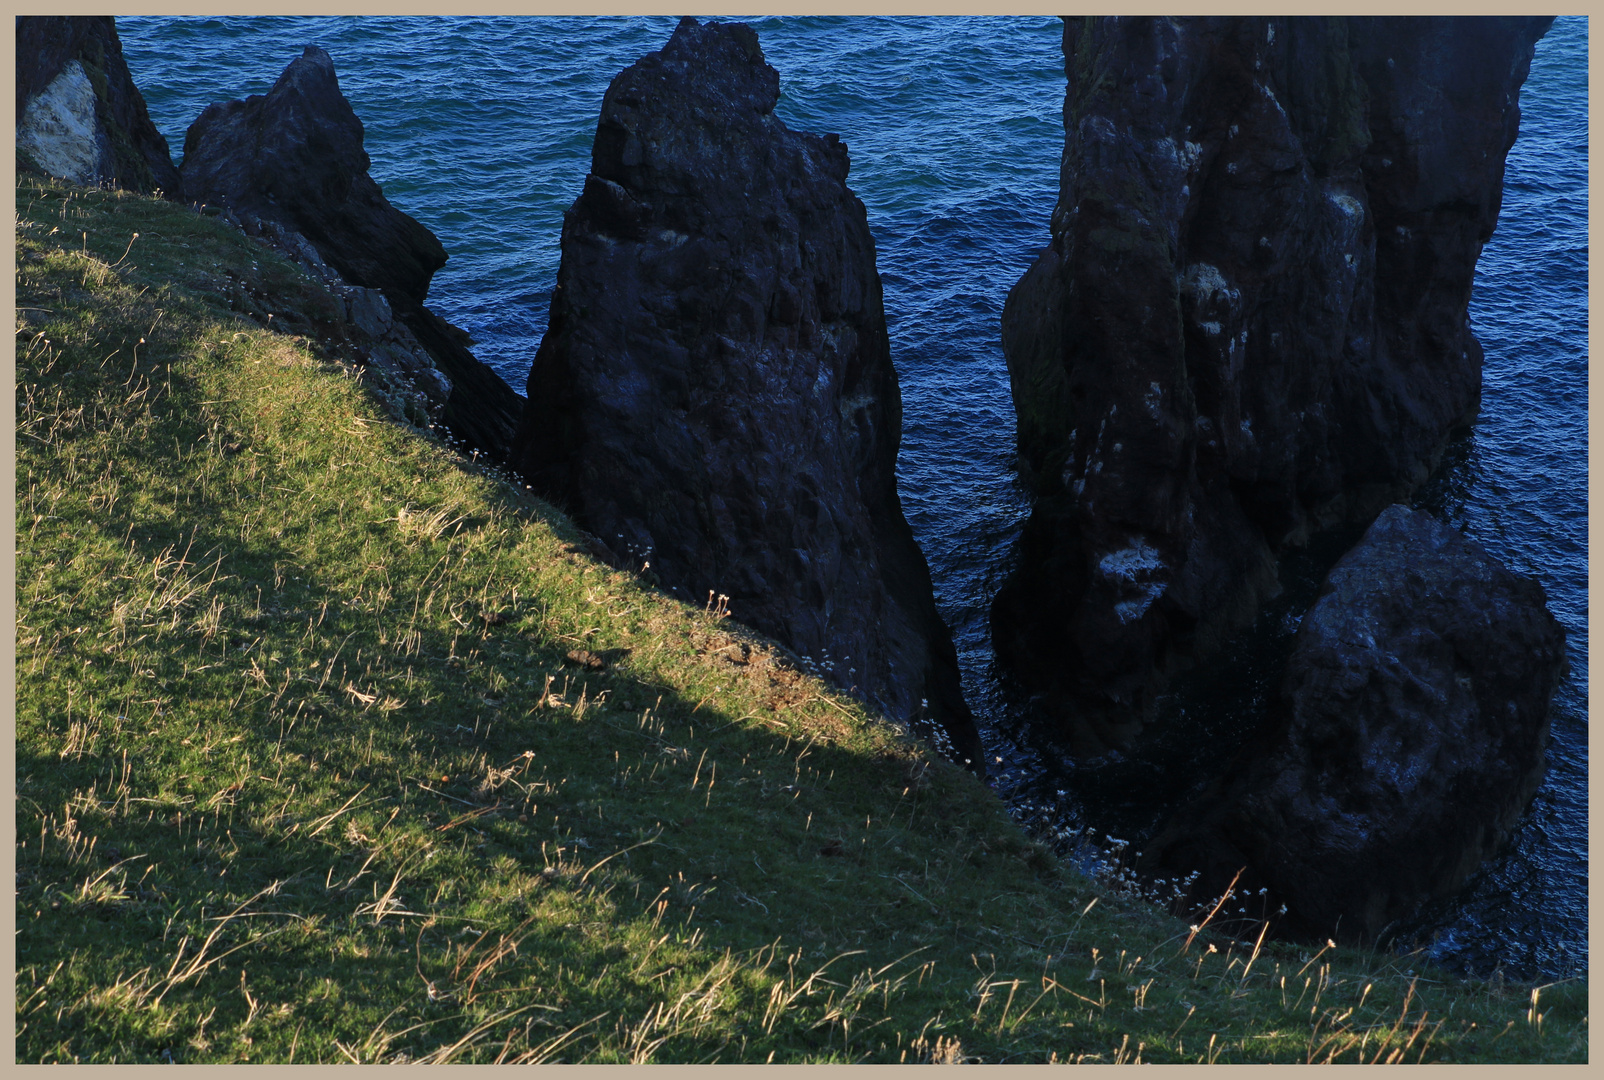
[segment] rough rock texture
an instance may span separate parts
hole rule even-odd
[[[1094,743],[1127,739],[1171,669],[1206,652],[1275,589],[1275,553],[1339,522],[1362,522],[1425,480],[1454,429],[1471,423],[1479,408],[1481,352],[1466,318],[1476,259],[1497,222],[1505,155],[1518,130],[1518,92],[1548,18],[1102,18],[1066,20],[1065,148],[1051,244],[1011,293],[1002,319],[1023,469],[1037,496],[1018,572],[999,597],[992,616],[997,649],[1024,680],[1091,725]]]
[[[1477,545],[1423,513],[1396,506],[1387,509],[1325,579],[1320,598],[1301,622],[1270,730],[1250,742],[1207,793],[1175,815],[1148,846],[1138,869],[1147,876],[1180,877],[1199,870],[1193,899],[1217,898],[1242,868],[1241,890],[1267,889],[1270,906],[1288,905],[1281,931],[1297,936],[1373,943],[1389,924],[1454,891],[1506,842],[1544,776],[1550,700],[1566,670],[1565,636],[1536,581],[1510,572]]]
[[[204,286],[225,301],[228,308],[274,332],[299,338],[314,348],[319,358],[351,365],[373,399],[397,421],[425,430],[435,427],[451,386],[407,326],[395,317],[382,293],[350,284],[326,264],[300,233],[248,215],[243,220],[222,206],[208,205],[203,212],[246,234],[301,268],[304,274],[287,273],[271,258],[209,260],[202,265],[212,271]],[[28,313],[30,320],[41,325],[46,313]]]
[[[273,329],[293,333],[307,333],[329,344],[337,354],[365,368],[364,383],[395,419],[426,428],[441,420],[453,388],[449,379],[440,371],[433,356],[405,321],[397,317],[382,291],[351,284],[324,261],[315,246],[299,233],[272,220],[223,209],[219,216],[300,266],[315,284],[311,292],[319,301],[314,305],[290,302],[280,296],[240,296],[237,308]]]
[[[846,185],[849,155],[837,137],[791,132],[773,113],[780,86],[750,27],[685,19],[665,46],[618,75],[605,95],[589,175],[563,226],[559,275],[546,334],[533,365],[514,464],[620,554],[647,562],[663,584],[694,602],[725,593],[731,613],[807,658],[828,676],[903,722],[930,715],[978,763],[976,737],[960,691],[955,649],[934,605],[928,569],[901,511],[894,478],[901,418],[867,213]]]
[[[17,36],[16,103],[17,147],[33,165],[46,172],[83,184],[111,183],[126,189],[148,193],[159,190],[170,198],[181,197],[179,172],[172,164],[167,143],[151,121],[145,103],[126,66],[112,16],[18,16],[15,23]]]
[[[438,239],[423,225],[391,205],[368,173],[370,160],[363,148],[363,126],[339,89],[333,62],[325,50],[308,45],[265,95],[208,106],[187,131],[182,171],[186,196],[193,201],[226,205],[242,221],[268,221],[299,234],[349,284],[381,292],[396,316],[428,350],[452,387],[441,419],[475,446],[504,458],[522,405],[515,392],[465,348],[468,336],[423,307],[431,277],[448,259]]]

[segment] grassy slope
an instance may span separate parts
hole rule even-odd
[[[1455,983],[1401,959],[1209,939],[1062,866],[1020,834],[984,787],[779,660],[761,640],[593,561],[566,519],[420,433],[386,421],[351,372],[306,340],[269,332],[229,308],[310,309],[322,301],[293,268],[219,223],[162,202],[23,179],[18,180],[17,1040],[22,1061],[663,1060],[1372,1060],[1585,1060],[1586,985],[1527,988]],[[576,648],[601,656],[605,671],[564,660]]]

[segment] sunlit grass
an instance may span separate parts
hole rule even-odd
[[[22,179],[17,186],[17,1037],[19,1061],[1026,1061],[1585,1060],[1586,984],[1531,988],[1455,983],[1409,959],[1211,937],[1067,868],[1019,832],[986,788],[800,671],[716,609],[688,607],[588,557],[585,538],[553,510],[422,433],[390,422],[316,333],[266,330],[326,325],[331,302],[291,267],[218,222],[158,201]]]

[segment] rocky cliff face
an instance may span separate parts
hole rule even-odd
[[[621,556],[647,563],[664,585],[695,602],[723,593],[733,616],[790,646],[832,679],[901,721],[933,717],[978,764],[978,744],[962,698],[952,638],[935,609],[927,566],[902,514],[894,480],[901,418],[872,240],[863,206],[847,187],[848,154],[837,138],[792,132],[773,114],[780,83],[749,27],[686,19],[664,47],[619,74],[604,97],[589,177],[563,224],[561,264],[547,332],[532,367],[515,461],[535,486],[562,502]]]
[[[1564,631],[1546,608],[1540,585],[1508,571],[1471,541],[1425,514],[1397,506],[1387,509],[1328,576],[1318,600],[1300,625],[1271,727],[1248,744],[1226,772],[1197,802],[1179,811],[1147,846],[1140,869],[1148,876],[1182,877],[1195,870],[1194,901],[1219,897],[1240,870],[1239,891],[1266,889],[1271,911],[1286,903],[1283,933],[1372,944],[1389,924],[1454,891],[1506,842],[1544,777],[1549,704],[1566,668]]]
[[[448,259],[441,243],[426,227],[391,205],[368,173],[370,160],[363,148],[363,126],[339,88],[332,58],[321,48],[308,45],[265,95],[208,106],[187,131],[182,172],[187,199],[224,205],[243,223],[271,222],[270,232],[289,231],[296,236],[283,239],[293,249],[303,239],[349,285],[377,291],[406,331],[406,348],[421,343],[445,377],[442,421],[476,446],[504,459],[521,406],[515,392],[465,348],[466,335],[423,307],[431,277]]]
[[[995,645],[1023,679],[1084,724],[1093,747],[1127,740],[1171,668],[1206,652],[1275,588],[1275,553],[1336,522],[1361,522],[1425,480],[1454,429],[1471,423],[1479,407],[1481,353],[1466,317],[1475,263],[1498,218],[1504,157],[1518,130],[1518,92],[1547,19],[1107,18],[1066,20],[1065,148],[1051,244],[1009,296],[1002,323],[1023,469],[1037,495],[1017,574],[998,597],[993,618]]]
[[[178,170],[173,167],[166,141],[150,120],[145,102],[126,66],[112,16],[24,16],[16,18],[16,116],[18,149],[36,168],[86,186],[105,182],[143,193],[159,191],[172,199],[182,195]]]

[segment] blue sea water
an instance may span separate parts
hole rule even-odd
[[[1057,838],[1141,839],[1199,777],[1241,740],[1271,686],[1271,669],[1248,644],[1236,666],[1222,665],[1231,686],[1177,693],[1147,751],[1090,763],[1069,760],[1039,731],[992,657],[986,616],[1030,505],[1014,474],[1013,417],[997,328],[1005,296],[1047,240],[1047,220],[1056,199],[1064,81],[1058,20],[1040,17],[951,19],[802,17],[750,19],[783,83],[779,115],[795,129],[838,132],[851,149],[851,184],[866,206],[876,243],[906,420],[898,472],[906,514],[931,564],[939,604],[956,635],[968,698],[982,722],[996,788],[1022,823]],[[430,305],[476,337],[475,351],[522,393],[556,276],[561,216],[582,185],[602,94],[614,74],[668,39],[674,18],[123,18],[118,21],[127,61],[177,159],[187,126],[207,103],[264,92],[307,42],[327,48],[364,129],[373,172],[391,201],[435,231],[452,256],[431,287]],[[1538,578],[1570,636],[1572,672],[1555,701],[1548,779],[1508,853],[1487,867],[1453,903],[1426,915],[1402,937],[1463,970],[1558,977],[1585,968],[1587,953],[1586,405],[1587,21],[1562,18],[1541,43],[1522,97],[1523,128],[1509,159],[1502,222],[1479,264],[1472,318],[1486,351],[1484,410],[1473,435],[1456,449],[1421,501],[1458,524],[1507,563]]]

